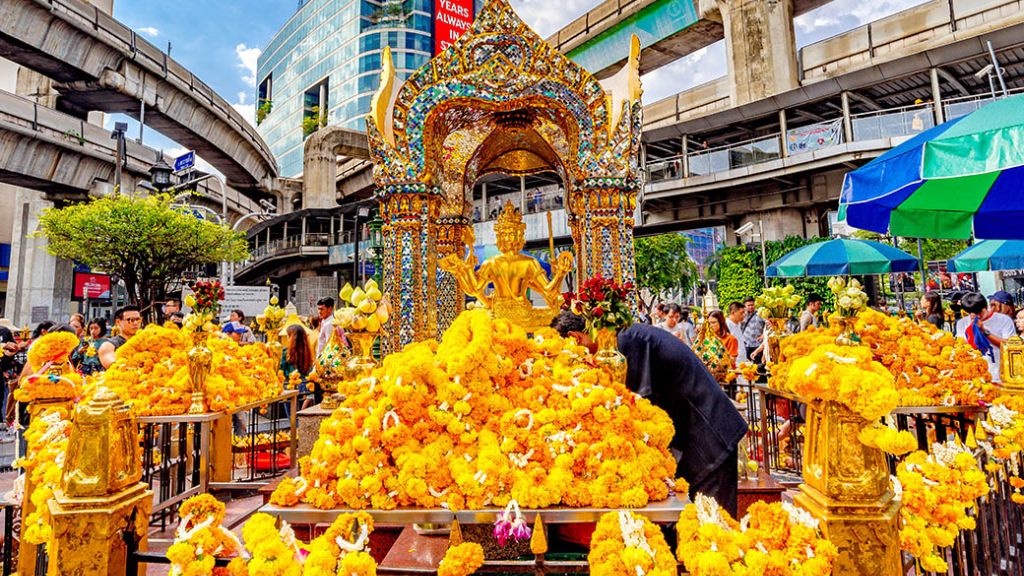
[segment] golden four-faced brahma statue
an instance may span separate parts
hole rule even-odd
[[[476,298],[497,318],[509,320],[530,332],[549,325],[554,316],[558,314],[563,299],[560,290],[563,279],[573,268],[573,255],[569,252],[561,252],[551,263],[551,277],[547,275],[537,259],[521,253],[525,245],[525,225],[519,211],[507,202],[494,227],[497,245],[501,253],[486,260],[477,268],[478,261],[472,250],[474,242],[471,229],[467,230],[464,240],[470,249],[465,261],[456,255],[450,255],[441,260],[441,268],[454,276],[461,290],[468,295]],[[544,297],[547,307],[534,307],[528,296],[528,290],[536,291]]]

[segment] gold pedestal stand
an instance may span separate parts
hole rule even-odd
[[[803,483],[793,501],[819,519],[823,536],[839,548],[839,556],[834,565],[834,573],[846,576],[897,576],[902,572],[898,532],[899,501],[892,494],[886,458],[880,450],[863,445],[858,439],[858,433],[867,421],[837,402],[813,402],[808,404],[805,453],[803,460]]]
[[[48,575],[72,575],[121,576],[125,574],[128,549],[124,534],[131,531],[142,549],[144,545],[152,502],[152,492],[145,483],[140,482],[142,473],[137,424],[127,405],[108,389],[102,389],[88,402],[78,406],[72,426],[62,482],[49,504],[53,524],[54,538],[49,551]]]

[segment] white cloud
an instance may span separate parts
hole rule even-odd
[[[726,53],[724,41],[720,41],[700,49],[685,57],[642,76],[643,102],[649,104],[723,76],[726,69]]]
[[[255,88],[257,81],[256,77],[257,61],[261,53],[261,49],[256,47],[247,47],[243,42],[236,46],[235,51],[239,61],[238,66],[247,72],[241,77],[245,84]]]
[[[836,35],[926,2],[927,0],[834,0],[821,7],[804,14],[794,20],[797,37],[797,43],[801,46]]]
[[[547,37],[554,33],[595,6],[595,0],[510,0],[511,5],[523,20],[527,24],[543,37]]]
[[[157,28],[150,26],[144,27],[137,28],[137,31],[142,33],[151,37],[155,37],[159,36],[159,31]]]
[[[241,114],[244,119],[255,126],[256,107],[254,103],[247,103],[247,93],[243,91],[238,91],[237,96],[238,102],[231,104],[234,109]]]

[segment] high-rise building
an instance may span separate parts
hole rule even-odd
[[[423,65],[454,36],[468,28],[482,0],[305,0],[264,49],[258,61],[257,116],[258,130],[277,158],[283,176],[294,177],[303,171],[303,141],[320,124],[362,129],[373,95],[378,88],[382,49],[390,45],[398,79],[403,80]]]

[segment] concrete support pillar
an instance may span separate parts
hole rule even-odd
[[[853,141],[853,137],[852,120],[850,110],[849,94],[845,91],[841,93],[841,103],[843,118],[843,127],[844,141],[848,143]]]
[[[788,128],[786,110],[781,108],[778,113],[780,128],[780,153],[782,157],[788,157],[787,134]]]
[[[944,114],[938,70],[937,68],[930,68],[930,74],[931,86],[935,124],[938,125],[944,123]]]
[[[53,206],[40,192],[23,188],[0,184],[0,196],[12,199],[11,257],[5,313],[17,326],[33,325],[42,320],[66,321],[71,312],[72,265],[49,254],[45,248],[47,243],[45,239],[29,237],[38,229],[38,218],[42,210]]]
[[[682,154],[681,176],[684,178],[688,178],[690,176],[689,161],[688,157],[689,141],[688,135],[683,135],[681,140]]]
[[[724,25],[729,66],[731,99],[734,107],[771,96],[798,87],[798,69],[793,20],[793,0],[717,0],[716,5]]]

